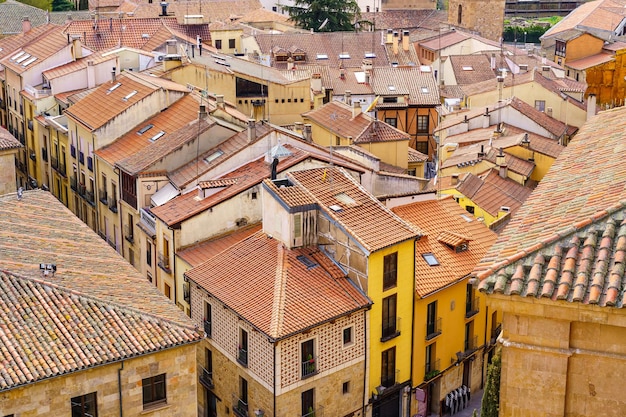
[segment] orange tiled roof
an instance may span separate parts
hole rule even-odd
[[[592,29],[606,30],[610,33],[614,31],[623,20],[625,15],[624,10],[625,2],[618,0],[598,0],[585,3],[579,6],[546,32],[541,38],[552,37],[570,29],[581,27]]]
[[[439,90],[432,72],[428,71],[424,71],[419,67],[380,67],[374,68],[370,81],[374,94],[381,96],[392,96],[407,95],[409,100],[408,105],[429,106],[437,106],[441,104],[439,94]],[[382,100],[379,100],[377,107],[383,106]],[[398,106],[398,103],[389,103],[390,106]],[[392,92],[390,86],[394,87]]]
[[[408,150],[408,161],[409,163],[416,162],[426,162],[428,159],[428,155],[422,153],[414,149],[409,147]]]
[[[435,199],[393,208],[394,213],[422,230],[425,234],[416,243],[415,267],[416,293],[421,297],[426,297],[431,293],[450,284],[467,277],[496,239],[496,234],[490,230],[482,223],[476,220],[457,204],[450,196],[439,200]],[[432,253],[440,263],[436,266],[429,266],[421,255],[426,253]],[[467,250],[459,252],[449,246],[463,241],[469,242]]]
[[[483,54],[478,54],[476,55],[453,55],[448,57],[451,63],[454,74],[458,85],[462,85],[473,84],[479,82],[496,79],[496,74],[491,68],[491,64],[489,58]]]
[[[112,166],[138,153],[154,144],[150,140],[154,135],[162,131],[166,133],[161,139],[166,139],[168,134],[176,132],[198,118],[198,114],[199,102],[191,95],[186,95],[174,103],[169,107],[152,118],[143,122],[109,145],[95,151],[96,155],[106,161]],[[153,126],[140,134],[139,131],[150,126]]]
[[[283,338],[324,322],[368,307],[372,303],[345,275],[340,268],[317,248],[311,247],[288,250],[281,243],[259,231],[185,274],[185,275],[269,337],[275,340]],[[309,266],[299,259],[305,259],[315,265]],[[241,272],[245,272],[245,279],[241,279]]]
[[[113,81],[101,85],[92,92],[77,103],[67,109],[66,114],[84,125],[92,131],[96,130],[104,125],[116,116],[159,89],[156,85],[147,85],[134,79],[126,73],[118,77]],[[123,99],[132,93],[134,90],[137,93],[125,100]]]
[[[418,237],[421,232],[397,216],[370,194],[348,174],[342,168],[322,168],[291,172],[286,175],[293,183],[305,189],[314,199],[322,211],[336,222],[360,244],[364,250],[370,253],[401,242]],[[337,199],[339,194],[344,194],[354,201],[354,204],[347,205],[344,199]],[[367,218],[371,221],[362,221]]]
[[[103,56],[100,52],[96,52],[78,59],[72,62],[56,67],[42,71],[42,74],[49,80],[75,72],[87,67],[90,61],[94,64],[109,61],[115,61],[118,57],[114,55]]]
[[[176,255],[193,267],[195,267],[212,258],[221,252],[229,248],[238,242],[262,230],[262,223],[256,223],[228,233],[224,235],[217,236],[181,250],[177,251]]]
[[[626,172],[621,155],[626,129],[626,108],[621,107],[599,113],[583,125],[577,135],[564,150],[543,179],[501,234],[496,242],[474,271],[482,291],[517,294],[517,287],[512,285],[513,278],[526,285],[519,294],[578,302],[623,307],[623,286],[621,279],[614,283],[612,265],[621,265],[626,243],[625,230],[621,225],[626,211]]]
[[[46,59],[51,57],[64,48],[68,47],[67,39],[62,35],[60,26],[52,28],[43,35],[24,45],[15,53],[5,57],[1,62],[5,67],[9,68],[18,74],[21,74]],[[18,51],[22,51],[22,55],[15,60],[11,59],[16,56]]]
[[[202,336],[194,330],[193,323],[155,288],[149,284],[141,274],[60,203],[52,194],[39,190],[25,191],[21,201],[16,198],[15,193],[0,197],[0,322],[11,325],[5,326],[0,357],[4,369],[0,376],[0,391],[49,378],[201,340]],[[44,277],[39,263],[56,264],[57,271],[53,274]]]
[[[8,130],[1,126],[0,127],[0,150],[4,150],[15,149],[23,147],[23,146]]]
[[[0,60],[9,55],[12,55],[19,49],[35,41],[40,38],[44,38],[61,30],[61,26],[50,24],[45,24],[45,25],[33,27],[26,33],[21,32],[16,34],[0,38]]]

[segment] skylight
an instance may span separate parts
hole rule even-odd
[[[153,142],[157,140],[162,137],[165,133],[164,131],[161,131],[149,139],[152,143]]]
[[[141,135],[155,126],[153,124],[149,124],[145,126],[138,131],[137,130],[137,134]]]
[[[15,61],[15,62],[19,64],[20,63],[24,61],[30,57],[32,56],[29,54],[25,54]]]
[[[342,192],[336,195],[335,194],[335,198],[346,206],[350,207],[358,205],[356,201],[353,198]]]
[[[462,66],[462,70],[465,71],[473,71],[473,66]]]
[[[393,85],[388,85],[388,90],[391,91],[396,91],[396,87]]]
[[[122,85],[121,83],[117,83],[111,87],[107,90],[107,94],[109,94]]]
[[[472,218],[471,217],[464,214],[462,214],[461,216],[466,222],[470,222],[474,219]]]
[[[37,60],[37,57],[32,57],[30,58],[23,63],[22,66],[25,67],[32,63],[36,60]]]
[[[26,54],[26,52],[22,51],[12,57],[11,58],[12,61],[14,61],[24,54]]]
[[[137,92],[138,91],[134,90],[133,91],[121,99],[124,101],[127,101],[128,100],[133,96],[137,94]]]
[[[364,57],[367,58],[371,59],[372,58],[376,58],[376,54],[372,52],[366,52]]]
[[[330,205],[329,208],[334,211],[337,212],[343,211],[342,210],[342,209],[339,205],[333,204],[335,205]]]
[[[328,55],[326,54],[317,54],[315,59],[322,60],[328,59]]]
[[[339,54],[339,59],[350,59],[350,55],[347,53],[343,53]]]
[[[420,67],[420,71],[423,72],[427,72],[427,73],[431,72],[431,67],[426,65],[421,65]]]
[[[430,253],[423,253],[422,256],[429,266],[435,266],[439,265],[439,261],[437,259],[434,254]]]
[[[306,269],[311,269],[317,266],[318,266],[318,264],[307,257],[308,256],[303,255],[299,255],[295,258],[297,259],[303,264],[308,268]]]
[[[428,88],[426,87],[421,87],[421,92],[425,94],[428,94],[429,92]]]
[[[204,159],[206,161],[204,162],[210,163],[214,160],[216,159],[220,156],[224,154],[225,153],[221,150],[218,150],[216,151]]]

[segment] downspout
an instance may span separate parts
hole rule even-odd
[[[276,368],[276,341],[274,341],[273,348],[273,401],[273,406],[272,415],[276,417],[276,379],[277,375]]]
[[[364,364],[363,387],[363,400],[362,415],[365,416],[366,414],[366,407],[368,400],[367,396],[369,393],[366,385],[367,383],[367,360],[368,362],[367,354],[368,350],[367,341],[367,314],[368,310],[363,310],[364,318]]]
[[[119,413],[120,417],[123,417],[122,397],[121,378],[121,372],[124,368],[124,362],[122,359],[121,366],[118,370],[118,385],[119,405]]]
[[[415,245],[419,238],[414,241],[414,249],[413,258],[412,266],[413,264],[412,278],[412,293],[411,295],[413,299],[412,306],[412,315],[411,320],[413,324],[412,329],[410,359],[411,357],[410,366],[410,384],[411,390],[409,391],[409,395],[406,413],[406,417],[410,417],[412,394],[413,390],[412,386],[413,378],[414,352],[415,334],[415,297],[416,293],[415,282]]]
[[[175,302],[176,306],[178,303],[177,292],[177,288],[178,282],[176,275],[176,260],[175,255],[176,249],[175,238],[176,232],[173,228],[172,231],[173,231],[172,238],[172,269],[174,281],[174,294]]]
[[[488,306],[485,306],[485,325],[483,351],[482,365],[481,374],[481,389],[485,388],[484,387],[485,367],[485,355],[488,349],[487,348],[487,336],[488,310]],[[493,327],[493,323],[492,322],[491,327]]]

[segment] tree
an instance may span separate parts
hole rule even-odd
[[[51,4],[52,10],[53,11],[70,11],[75,9],[74,5],[71,1],[67,0],[52,0]]]
[[[360,16],[360,8],[355,0],[295,0],[294,6],[282,6],[290,15],[292,20],[298,25],[308,30],[312,29],[318,32],[349,31],[354,30],[354,24]]]
[[[492,360],[487,369],[487,379],[481,404],[481,417],[498,417],[499,415],[500,378],[501,374],[501,349],[498,348],[492,359]]]

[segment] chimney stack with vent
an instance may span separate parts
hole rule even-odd
[[[502,148],[499,148],[499,153],[496,157],[496,165],[498,166],[499,170],[499,176],[506,179],[508,175],[508,169],[505,158]]]
[[[459,174],[457,173],[453,173],[451,176],[451,185],[456,185],[458,184]]]
[[[321,92],[322,90],[322,78],[320,73],[313,73],[311,77],[311,89],[315,92]]]
[[[595,94],[589,94],[588,98],[587,99],[587,120],[588,120],[593,116],[596,114],[596,107],[597,103]]]
[[[355,118],[360,114],[361,114],[362,110],[361,105],[359,100],[354,100],[352,104],[352,117]]]
[[[306,142],[312,142],[312,125],[310,124],[305,124],[304,127],[303,137]]]
[[[198,116],[199,120],[205,120],[208,114],[206,109],[206,105],[200,105],[199,107]]]
[[[409,51],[410,38],[409,35],[409,30],[403,30],[402,35],[402,49],[405,51]]]
[[[22,19],[22,32],[25,33],[29,32],[31,30],[32,26],[28,16],[24,16]]]
[[[303,131],[303,123],[301,122],[294,122],[294,131],[297,132],[302,133]]]
[[[490,119],[489,110],[487,107],[484,115],[483,116],[483,128],[488,128],[490,125]]]
[[[279,162],[279,158],[275,157],[274,158],[271,165],[271,174],[270,178],[271,180],[275,180],[277,175],[277,166]]]
[[[88,60],[87,63],[87,86],[88,88],[92,88],[96,86],[96,84],[95,69],[93,60]]]
[[[494,70],[495,72],[496,66],[496,58],[495,53],[492,53],[491,55],[490,64],[491,70]]]
[[[345,90],[344,97],[345,104],[350,105],[352,105],[351,95],[351,91],[349,90]]]
[[[219,109],[223,109],[225,108],[224,97],[223,95],[216,95],[216,102],[217,106]]]
[[[484,149],[484,145],[481,144],[480,151],[478,154],[478,158],[483,158],[485,156]]]
[[[388,44],[392,43],[393,39],[393,30],[391,29],[387,29],[385,43]]]
[[[292,57],[289,57],[287,60],[287,70],[293,70],[294,66],[294,61]]]
[[[256,139],[256,128],[255,119],[248,119],[247,124],[248,143],[253,143]]]
[[[111,81],[113,84],[116,80],[116,67],[112,67],[111,76]]]
[[[167,11],[168,3],[164,1],[163,0],[160,4],[161,8],[162,8],[162,12],[161,16],[167,16]]]
[[[393,44],[392,42],[393,47],[393,51],[394,55],[397,55],[398,53],[399,33],[397,31],[394,31],[393,34]]]

